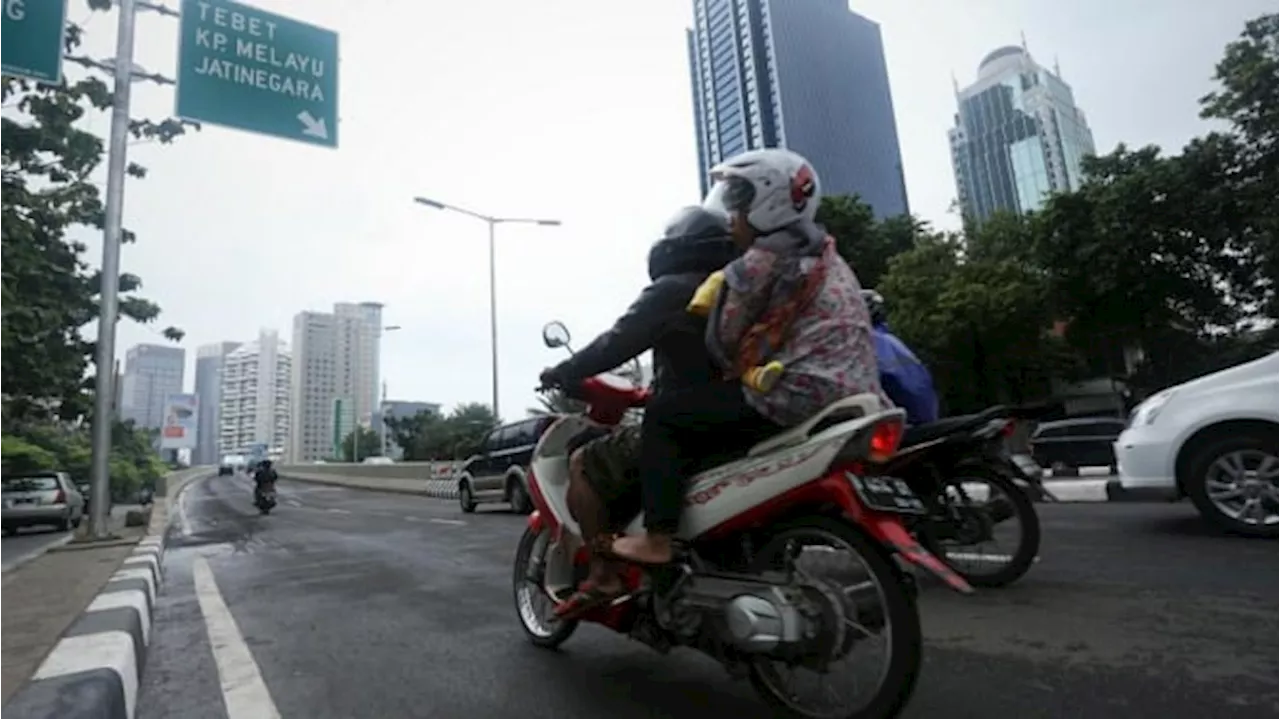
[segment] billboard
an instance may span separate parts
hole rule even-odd
[[[194,448],[196,444],[198,413],[198,397],[194,394],[169,394],[165,401],[160,440],[160,449],[173,449]]]

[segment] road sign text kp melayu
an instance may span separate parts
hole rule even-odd
[[[3,42],[0,52],[3,74],[17,76],[55,85],[60,83],[66,9],[67,0],[0,0]]]
[[[227,0],[183,0],[180,27],[176,112],[179,117],[331,147],[337,147],[338,117],[338,37],[335,32]]]

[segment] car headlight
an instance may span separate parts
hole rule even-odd
[[[1132,425],[1149,425],[1153,423],[1162,409],[1174,395],[1174,390],[1165,390],[1150,397],[1138,406],[1134,413]]]

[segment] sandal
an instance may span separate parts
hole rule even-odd
[[[626,589],[620,585],[615,589],[606,590],[601,588],[594,582],[588,580],[583,582],[571,596],[559,604],[554,611],[557,618],[564,620],[576,618],[591,610],[605,605],[624,595]]]

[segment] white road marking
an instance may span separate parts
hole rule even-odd
[[[404,519],[405,521],[414,522],[418,522],[422,521],[421,518],[414,516],[405,516]]]
[[[179,526],[182,536],[191,536],[191,528],[186,508],[186,487],[184,487],[177,498],[178,508]]]
[[[465,526],[466,522],[462,520],[458,520],[437,518],[431,518],[429,521],[433,523],[457,526]]]
[[[198,555],[193,562],[193,577],[198,600],[205,622],[219,678],[228,719],[280,719],[280,715],[264,682],[258,667],[219,591],[206,559]]]
[[[351,510],[344,509],[338,508],[328,508],[326,511],[337,514],[352,514]]]

